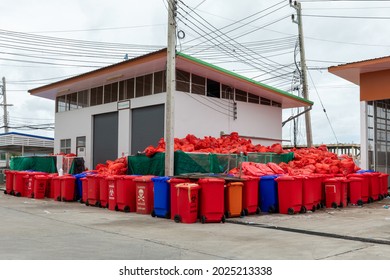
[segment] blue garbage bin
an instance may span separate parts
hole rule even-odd
[[[152,178],[154,190],[154,208],[151,213],[152,217],[170,218],[170,186],[168,182],[169,178],[171,177],[154,177],[156,178]]]
[[[76,178],[76,180],[75,199],[77,202],[79,199],[80,203],[85,203],[85,201],[82,201],[82,183],[81,178],[83,178],[87,176],[89,174],[91,174],[91,172],[85,172],[73,175],[72,176]]]
[[[273,213],[278,212],[278,201],[277,182],[274,180],[279,176],[275,175],[266,175],[268,176],[263,176],[260,178],[259,185],[259,194],[260,200],[259,202],[261,211],[264,212]]]

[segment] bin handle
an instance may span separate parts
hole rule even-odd
[[[335,194],[336,192],[336,185],[326,185],[327,187],[330,186],[328,187],[333,187]]]

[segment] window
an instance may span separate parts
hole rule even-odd
[[[77,92],[69,94],[67,96],[67,101],[66,110],[72,110],[77,109]]]
[[[166,73],[165,71],[162,71],[154,73],[154,94],[161,93],[166,91]]]
[[[234,100],[234,88],[231,87],[226,85],[222,84],[222,90],[221,95],[223,99]]]
[[[282,104],[274,101],[272,101],[272,105],[273,107],[277,107],[281,108],[282,106],[280,105]]]
[[[85,91],[81,91],[77,93],[78,97],[77,96],[78,100],[78,108],[83,108],[88,107],[88,103],[89,91],[87,90],[83,90]]]
[[[180,70],[176,70],[176,90],[179,91],[186,92],[190,92],[190,73]]]
[[[235,101],[240,101],[247,102],[247,92],[240,90],[236,89],[235,96]]]
[[[251,103],[259,104],[260,100],[260,97],[256,95],[249,93],[248,94],[248,102]]]
[[[207,96],[212,97],[220,98],[220,83],[210,79],[207,79]]]
[[[109,84],[104,86],[104,104],[118,101],[118,84],[116,81],[115,83]]]
[[[119,84],[119,100],[124,100],[134,98],[134,78],[123,81],[122,80]]]
[[[197,75],[192,74],[192,84],[191,93],[203,95],[205,95],[205,78]]]
[[[60,152],[63,153],[67,154],[71,153],[71,139],[61,139],[60,142]]]
[[[141,97],[143,96],[144,86],[144,76],[139,76],[141,77],[136,77],[136,86],[135,97]]]
[[[103,104],[103,88],[101,85],[100,87],[92,88],[91,91],[91,103],[90,101],[91,106],[93,106]]]
[[[261,97],[260,100],[260,104],[265,105],[266,105],[270,106],[271,104],[271,100],[264,98]]]
[[[149,74],[144,76],[144,89],[143,96],[152,95],[153,87],[153,74]]]
[[[66,95],[64,95],[62,96],[57,97],[57,98],[56,102],[57,100],[56,108],[57,108],[56,112],[64,112],[66,109]]]

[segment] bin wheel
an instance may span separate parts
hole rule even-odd
[[[86,206],[89,206],[89,200],[87,199],[85,203]]]
[[[294,210],[293,208],[288,208],[288,213],[289,215],[293,215],[295,211]]]
[[[249,213],[249,210],[246,208],[245,207],[244,212],[244,213],[246,217]]]
[[[337,203],[336,202],[332,202],[331,207],[333,208],[337,208]]]
[[[82,199],[79,200],[80,203],[84,203]]]
[[[8,194],[6,190],[4,190],[4,194]]]
[[[371,203],[375,200],[371,197],[368,198],[368,203]]]
[[[204,224],[206,221],[206,217],[205,216],[201,216],[201,220],[200,218],[202,224]]]
[[[317,208],[315,207],[317,206],[313,205],[311,211],[314,212],[315,212]]]
[[[59,195],[56,199],[57,201],[61,201],[61,197]]]
[[[177,214],[174,216],[174,221],[177,223],[181,222],[181,216]]]
[[[130,212],[130,207],[126,205],[123,210],[125,212]]]
[[[226,211],[225,214],[225,215],[227,218],[231,218],[231,212],[230,211]]]
[[[260,214],[261,210],[260,207],[257,207],[256,212],[256,214]]]
[[[307,212],[307,208],[305,206],[301,206],[300,213],[306,213]]]
[[[61,201],[65,202],[68,201],[64,198],[62,198]]]
[[[268,210],[269,213],[275,213],[276,211],[275,207],[274,206],[270,206]]]
[[[341,208],[345,207],[344,206],[344,203],[342,201],[339,206]]]
[[[154,208],[151,212],[151,216],[153,217],[157,217],[156,216]]]
[[[21,195],[21,193],[20,192],[16,192],[15,195],[15,196],[20,197]]]
[[[378,199],[379,200],[383,200],[384,198],[382,194],[379,194]]]
[[[96,201],[95,204],[96,207],[101,207],[101,203],[98,201]]]
[[[223,215],[221,219],[221,222],[224,223],[225,223],[226,219],[225,215]]]
[[[171,215],[169,211],[165,214],[165,218],[167,219],[170,219]]]
[[[118,205],[115,205],[115,211],[118,211],[119,210]]]
[[[10,195],[14,195],[14,190],[11,190]]]
[[[31,198],[34,198],[34,193],[31,193]]]
[[[240,215],[243,217],[245,216],[245,212],[246,211],[242,210]]]
[[[357,202],[357,205],[362,206],[363,204],[363,202],[360,198]]]

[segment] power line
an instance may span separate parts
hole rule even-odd
[[[328,18],[333,18],[350,19],[368,19],[381,20],[385,19],[386,20],[390,19],[390,17],[378,17],[360,16],[354,16],[336,15],[315,15],[305,14],[301,16],[307,17],[311,17]]]

